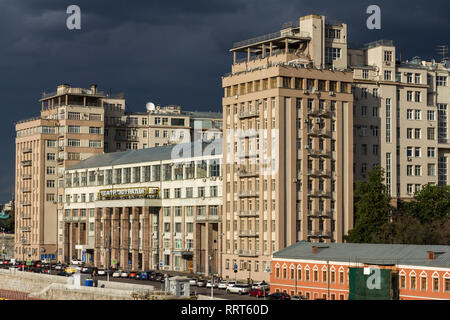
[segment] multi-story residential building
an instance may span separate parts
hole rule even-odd
[[[222,137],[222,114],[217,112],[205,112],[183,111],[180,106],[169,106],[165,107],[155,106],[151,103],[147,103],[147,112],[125,112],[123,108],[110,107],[111,113],[105,116],[105,152],[123,151],[126,150],[148,148],[178,143],[185,143],[198,140],[208,140]]]
[[[42,107],[40,116],[16,123],[16,179],[15,193],[16,197],[15,252],[16,256],[20,258],[27,256],[33,259],[39,259],[42,254],[55,254],[57,247],[57,217],[58,203],[61,203],[63,191],[63,175],[64,169],[95,154],[103,153],[104,105],[110,103],[124,106],[124,100],[119,97],[111,97],[97,91],[97,87],[93,85],[90,89],[72,88],[67,85],[60,85],[54,93],[44,94],[41,100]]]
[[[393,199],[409,199],[425,184],[447,185],[448,161],[450,149],[447,124],[449,120],[447,109],[450,102],[450,90],[448,82],[450,71],[450,65],[448,60],[442,63],[421,61],[418,57],[406,62],[396,60],[396,49],[392,41],[385,40],[369,43],[364,49],[348,49],[348,64],[354,71],[354,111],[355,163],[354,168],[355,180],[364,179],[368,170],[375,165],[380,165],[385,169],[386,183]]]
[[[282,31],[236,43],[231,50],[234,56],[231,73],[223,77],[222,82],[224,90],[223,107],[223,150],[224,168],[223,217],[222,268],[224,277],[235,277],[234,269],[237,265],[237,277],[269,281],[269,273],[264,272],[270,267],[271,254],[302,239],[320,242],[339,242],[353,226],[353,98],[351,91],[353,76],[347,69],[346,24],[328,21],[323,16],[312,15],[300,18],[299,22],[284,24]],[[245,58],[239,58],[238,53],[245,53]]]
[[[349,244],[339,243],[319,244],[304,242],[300,242],[273,254],[272,269],[270,281],[271,292],[284,292],[292,296],[297,295],[313,300],[318,299],[337,300],[358,299],[380,299],[387,300],[391,299],[408,300],[450,300],[450,270],[448,262],[450,255],[450,246],[424,245],[373,244]],[[378,273],[376,288],[371,287],[365,288],[367,282],[372,284]],[[359,280],[363,274],[373,278],[363,282]]]
[[[174,134],[186,133],[182,136],[184,141],[190,141],[195,134],[204,139],[221,138],[221,113],[205,112],[187,112],[176,106],[148,108],[146,113],[126,113],[125,108],[125,100],[122,94],[111,96],[98,91],[96,85],[92,85],[89,89],[77,88],[64,84],[58,86],[56,92],[43,95],[41,101],[42,107],[39,117],[23,120],[16,123],[16,183],[15,191],[17,205],[15,241],[17,258],[28,256],[33,259],[38,259],[43,254],[56,255],[57,248],[62,248],[62,242],[57,239],[57,221],[62,221],[63,216],[62,212],[64,188],[63,173],[65,169],[93,155],[109,151],[146,148],[154,146],[172,144],[180,141]],[[157,137],[157,131],[162,138]],[[194,128],[195,123],[199,124]]]
[[[155,269],[220,274],[221,241],[222,179],[221,173],[222,145],[221,138],[208,143],[199,142],[104,154],[91,157],[69,168],[65,173],[64,218],[60,220],[58,227],[58,235],[62,244],[57,255],[63,257],[60,261],[70,261],[73,257],[93,263],[97,267],[114,266],[121,269],[132,270],[144,270]]]

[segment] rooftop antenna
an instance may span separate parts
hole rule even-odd
[[[438,45],[437,48],[437,53],[442,56],[442,61],[443,61],[448,58],[447,53],[448,55],[448,45]]]

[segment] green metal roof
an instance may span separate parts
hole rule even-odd
[[[96,155],[90,157],[67,169],[69,170],[73,170],[93,168],[139,163],[155,161],[172,160],[183,158],[198,157],[204,155],[222,155],[222,139],[216,139],[210,141],[196,142],[163,146],[136,150],[131,150],[123,152],[115,152]]]
[[[288,259],[297,259],[327,261],[331,261],[385,265],[392,265],[394,264],[420,266],[441,267],[450,268],[450,246],[440,245],[414,245],[392,244],[364,244],[342,243],[321,243],[299,242],[295,244],[279,251],[273,254],[273,258]],[[428,251],[432,251],[439,254],[435,254],[435,260],[428,260]],[[318,246],[318,251],[317,255],[312,253],[312,246]]]

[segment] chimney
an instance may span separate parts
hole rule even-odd
[[[92,84],[90,87],[91,92],[92,94],[96,94],[97,92],[97,86],[96,84]]]
[[[431,260],[435,260],[435,252],[431,251],[427,251],[428,255],[428,259]]]
[[[318,252],[318,247],[316,246],[312,246],[312,252],[313,254],[317,254]]]

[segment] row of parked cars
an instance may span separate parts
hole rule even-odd
[[[226,291],[226,293],[232,294],[232,293],[241,295],[246,294],[257,297],[264,297],[268,296],[268,292],[270,291],[270,287],[268,283],[262,282],[256,283],[252,285],[240,283],[238,283],[235,281],[214,281],[203,279],[199,279],[195,278],[190,280],[190,286],[205,287],[209,288],[213,287],[218,289],[222,289]]]

